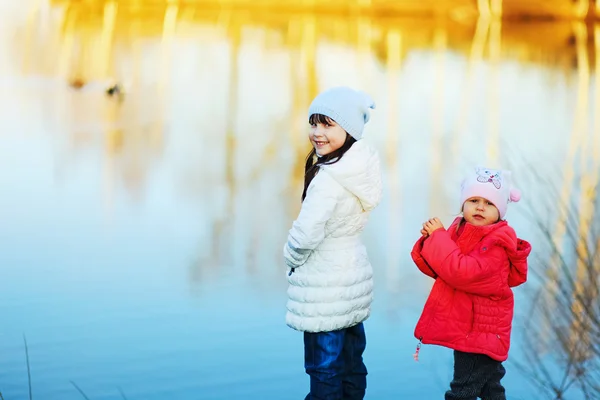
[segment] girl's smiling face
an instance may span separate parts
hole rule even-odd
[[[312,114],[309,120],[310,125],[309,138],[318,156],[325,156],[342,147],[346,140],[347,135],[346,131],[331,118],[318,114]]]

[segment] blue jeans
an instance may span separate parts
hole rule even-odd
[[[304,333],[305,355],[305,369],[310,378],[310,392],[304,400],[362,400],[365,395],[367,370],[362,356],[366,346],[366,340],[364,327],[362,323],[352,327],[330,332]]]

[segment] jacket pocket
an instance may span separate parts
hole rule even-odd
[[[475,314],[475,306],[472,297],[468,294],[459,290],[453,289],[452,306],[451,318],[455,320],[457,324],[458,332],[455,331],[455,335],[459,334],[463,337],[469,337],[474,328]]]

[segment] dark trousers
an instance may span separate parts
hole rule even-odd
[[[485,400],[506,400],[505,391],[504,387],[500,383],[506,372],[501,362],[494,360],[486,355],[454,351],[454,376],[450,385],[451,389],[445,393],[445,400],[475,400],[478,398]]]
[[[355,326],[337,331],[313,333],[304,332],[305,354],[305,369],[310,378],[310,392],[304,400],[362,400],[365,395],[367,370],[362,356],[366,346],[366,340],[364,327],[362,323]]]

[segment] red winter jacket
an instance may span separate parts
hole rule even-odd
[[[448,230],[439,229],[427,238],[422,238],[415,244],[411,256],[421,271],[436,280],[415,330],[415,337],[424,343],[438,345],[464,352],[484,354],[498,361],[505,361],[508,355],[514,307],[513,288],[527,281],[527,257],[531,250],[530,243],[517,238],[514,230],[504,220],[492,225],[477,227],[457,218]]]

